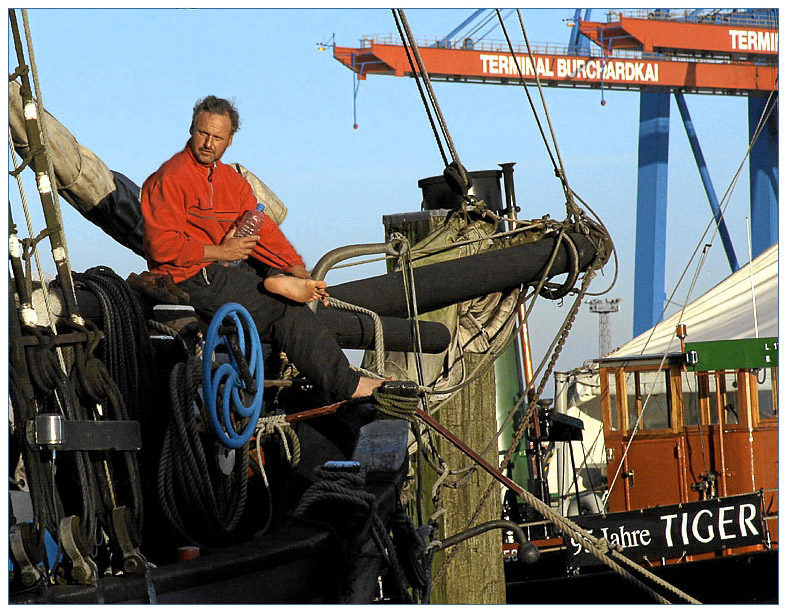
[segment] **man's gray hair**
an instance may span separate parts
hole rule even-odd
[[[189,130],[190,134],[193,134],[197,119],[200,113],[204,111],[209,113],[223,115],[228,115],[231,121],[231,134],[233,134],[240,128],[240,121],[239,114],[233,102],[229,100],[217,97],[213,95],[208,95],[198,100],[195,104],[193,110],[192,122]]]

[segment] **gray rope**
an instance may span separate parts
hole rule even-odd
[[[377,371],[380,376],[384,376],[384,338],[382,322],[379,316],[374,312],[368,309],[339,300],[332,297],[328,299],[329,305],[338,308],[367,315],[371,318],[374,326],[375,358],[376,367]]]

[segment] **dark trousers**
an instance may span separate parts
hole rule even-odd
[[[190,295],[190,303],[200,315],[209,320],[223,305],[229,302],[239,303],[248,310],[257,327],[262,342],[272,343],[284,352],[301,373],[315,385],[327,393],[335,400],[349,398],[356,389],[360,376],[358,372],[351,369],[349,362],[331,334],[307,306],[267,292],[263,286],[263,278],[251,267],[244,263],[236,267],[213,263],[194,276],[177,284]]]

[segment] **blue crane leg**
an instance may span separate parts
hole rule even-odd
[[[674,94],[695,159],[700,175],[724,248],[727,257],[731,272],[737,271],[739,266],[732,242],[721,211],[719,204],[692,120],[683,94],[677,90]]]
[[[590,42],[588,38],[580,35],[579,28],[581,20],[589,21],[592,9],[585,9],[584,17],[581,17],[581,9],[575,9],[574,22],[570,35],[568,49],[569,54],[579,54],[590,55]]]
[[[751,150],[749,166],[750,176],[751,226],[752,256],[757,256],[778,241],[778,107],[771,115],[760,136]],[[749,96],[749,132],[752,137],[766,107],[767,98],[763,97]]]
[[[665,300],[665,270],[669,128],[670,100],[669,93],[641,92],[640,97],[640,121],[637,196],[633,335],[637,336],[657,324],[661,318]]]

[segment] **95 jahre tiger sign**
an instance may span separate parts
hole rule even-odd
[[[663,506],[635,511],[601,515],[584,516],[573,518],[575,522],[597,538],[606,538],[612,547],[617,547],[630,559],[637,562],[662,558],[678,558],[684,555],[716,551],[728,548],[759,544],[764,541],[759,494],[755,493],[680,505]],[[568,565],[574,568],[600,563],[573,538],[568,538]]]

